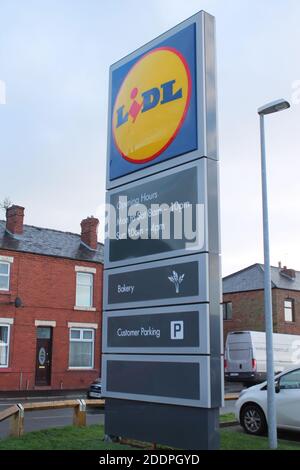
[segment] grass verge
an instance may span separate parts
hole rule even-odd
[[[222,429],[221,432],[221,450],[268,450],[268,437],[263,437],[251,436],[241,431]],[[291,441],[279,440],[278,443],[278,450],[300,450],[300,443]]]
[[[0,450],[127,450],[135,449],[132,446],[103,442],[104,432],[103,426],[97,425],[93,425],[85,428],[78,428],[71,426],[60,428],[56,428],[35,432],[26,433],[20,438],[9,438],[0,440]],[[261,450],[268,449],[268,441],[266,437],[258,437],[250,436],[242,432],[235,430],[221,429],[221,450]],[[300,450],[300,443],[280,440],[279,445],[279,450]]]
[[[25,433],[22,437],[18,438],[12,437],[0,440],[0,450],[96,450],[133,449],[129,446],[113,443],[103,442],[104,430],[103,426],[97,425],[92,425],[84,428],[69,426],[61,428],[55,428],[34,432]]]
[[[235,414],[233,413],[229,413],[221,415],[220,416],[220,423],[236,422]]]

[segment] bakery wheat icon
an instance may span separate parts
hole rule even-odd
[[[168,276],[169,281],[175,285],[176,294],[179,294],[180,284],[182,283],[185,276],[185,274],[179,275],[178,274],[176,271],[173,271],[172,274],[172,276]]]

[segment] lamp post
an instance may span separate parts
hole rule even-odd
[[[277,449],[277,436],[276,413],[274,373],[273,342],[273,326],[272,303],[271,273],[270,264],[269,235],[268,209],[267,186],[266,161],[265,139],[264,116],[284,110],[291,106],[287,101],[280,99],[259,108],[258,113],[260,117],[261,158],[262,199],[263,213],[263,228],[264,250],[264,303],[265,319],[266,341],[267,367],[267,411],[268,429],[269,445],[271,449]]]

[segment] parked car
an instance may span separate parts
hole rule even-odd
[[[266,340],[265,333],[253,331],[237,331],[228,333],[226,342],[224,367],[225,371],[225,379],[232,382],[236,381],[252,385],[266,381]],[[274,368],[276,374],[288,369],[294,366],[293,359],[297,348],[300,344],[300,336],[274,333],[273,335],[274,353]]]
[[[91,384],[87,392],[87,398],[100,398],[102,397],[101,380],[100,378],[96,378]]]
[[[274,382],[276,394],[277,422],[277,427],[283,429],[300,431],[300,365],[277,375]],[[267,430],[267,382],[247,388],[241,392],[235,406],[236,417],[247,433],[254,435],[264,434]]]

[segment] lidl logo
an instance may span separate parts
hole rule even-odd
[[[175,47],[158,47],[145,54],[132,66],[121,85],[114,104],[112,120],[112,127],[115,144],[119,152],[124,159],[135,164],[141,164],[153,160],[166,150],[175,138],[183,123],[190,103],[191,89],[191,76],[188,64],[183,56]]]
[[[108,164],[109,182],[159,164],[175,157],[182,157],[180,163],[185,162],[185,154],[188,162],[190,154],[198,149],[197,83],[196,70],[201,54],[197,55],[196,30],[196,25],[193,23],[175,32],[171,30],[162,37],[160,41],[156,39],[111,66],[110,71],[110,96],[109,117]]]

